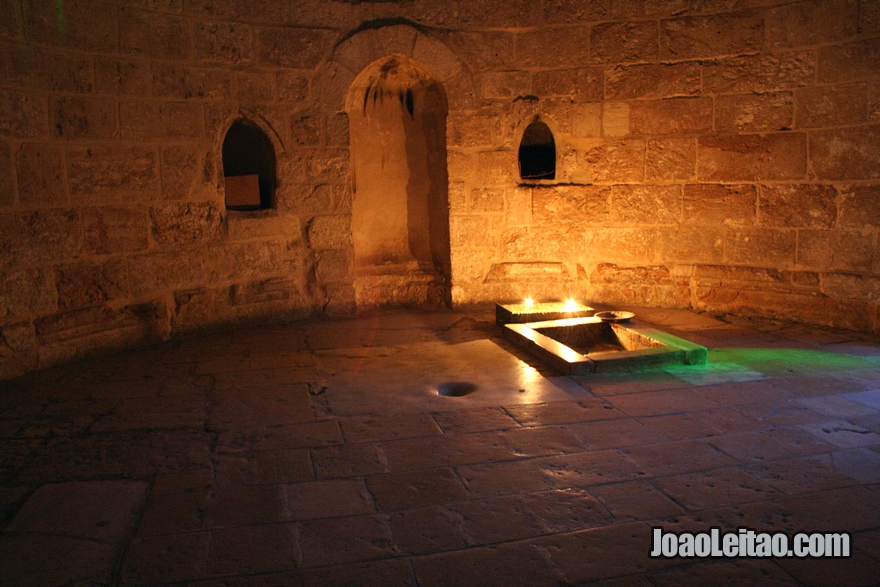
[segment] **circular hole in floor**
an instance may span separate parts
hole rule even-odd
[[[449,382],[438,385],[437,390],[438,395],[449,397],[460,397],[465,396],[477,390],[477,386],[475,384],[468,382]]]

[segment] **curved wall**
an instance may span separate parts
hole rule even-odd
[[[269,0],[225,3],[81,0],[64,3],[61,19],[52,3],[2,2],[0,13],[0,376],[9,377],[92,353],[163,339],[177,332],[248,320],[282,320],[355,312],[350,155],[345,96],[358,74],[369,64],[393,54],[409,56],[430,71],[446,93],[452,296],[454,304],[570,294],[596,302],[686,307],[779,317],[870,331],[878,331],[880,191],[880,20],[877,3],[866,0],[758,1],[734,12],[724,3],[478,1],[474,2],[355,2]],[[224,210],[221,144],[230,123],[244,116],[272,139],[277,155],[276,206],[256,213]],[[517,153],[523,130],[536,114],[553,130],[557,153],[556,178],[528,183],[519,179]]]

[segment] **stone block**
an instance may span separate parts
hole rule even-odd
[[[450,149],[447,152],[447,165],[450,182],[457,181],[466,181],[470,179],[474,173],[476,166],[476,157],[470,153],[464,153]]]
[[[517,187],[508,193],[507,212],[507,222],[508,226],[529,226],[532,222],[533,190],[529,188],[521,188]]]
[[[793,267],[796,259],[796,231],[759,228],[740,228],[727,233],[725,245],[726,257],[729,263],[761,267],[766,267],[784,269]]]
[[[452,247],[483,247],[492,246],[492,237],[490,233],[490,218],[486,216],[480,216],[473,215],[469,216],[457,216],[450,218],[450,241]]]
[[[150,208],[151,225],[151,234],[154,241],[160,245],[177,245],[214,240],[219,237],[221,219],[220,208],[216,202],[189,202],[171,204],[163,206],[155,206]]]
[[[45,98],[37,95],[16,92],[0,91],[0,136],[23,139],[30,139],[48,136],[48,107]]]
[[[187,60],[193,55],[193,35],[189,20],[182,17],[124,8],[120,11],[120,47],[123,53],[162,59]]]
[[[116,7],[110,4],[82,2],[67,2],[63,8],[63,13],[59,15],[57,7],[51,4],[39,3],[28,8],[26,14],[28,35],[33,40],[41,44],[63,47],[75,47],[80,50],[98,52],[115,52],[118,45],[118,20],[116,16]]]
[[[448,198],[449,212],[453,215],[465,214],[468,210],[467,198],[468,188],[466,184],[462,182],[455,182],[448,185]]]
[[[589,138],[600,137],[602,133],[602,103],[594,102],[596,103],[576,104],[572,105],[571,128],[571,133],[574,138]]]
[[[531,73],[524,71],[491,71],[481,74],[480,79],[481,95],[485,98],[511,98],[516,96],[529,94],[531,91]]]
[[[604,96],[604,76],[602,67],[584,68],[534,72],[532,82],[532,91],[541,97],[550,96],[567,96],[578,102],[593,101],[601,101]]]
[[[578,162],[581,167],[589,172],[594,182],[601,183],[622,183],[641,182],[644,178],[644,165],[646,145],[645,140],[610,140],[604,141],[593,147],[578,153]]]
[[[647,186],[617,185],[612,187],[611,208],[611,222],[627,224],[671,224],[680,222],[681,218],[682,203],[681,186],[676,185],[666,186]]]
[[[517,180],[519,167],[516,154],[512,151],[489,151],[478,153],[478,173],[483,184],[487,185],[508,184]]]
[[[619,20],[638,13],[639,5],[638,0],[628,0],[585,2],[581,0],[553,0],[544,4],[544,18],[546,22],[564,24],[575,22],[590,22]]]
[[[32,45],[26,45],[0,40],[0,54],[14,56],[14,59],[5,59],[0,65],[0,73],[6,80],[20,87],[51,92],[64,92],[88,94],[92,92],[94,87],[93,56],[85,56],[63,50],[55,50]]]
[[[533,208],[532,217],[535,224],[549,225],[592,224],[608,222],[612,189],[609,187],[591,186],[558,186],[533,188],[532,193]]]
[[[463,71],[461,59],[441,41],[420,32],[416,36],[412,55],[415,60],[427,67],[434,77],[441,81],[452,79]]]
[[[15,200],[15,175],[13,163],[13,157],[8,144],[4,142],[0,142],[0,208],[13,205]]]
[[[194,145],[179,145],[163,148],[160,154],[161,160],[161,199],[196,199],[216,197],[217,193],[215,158],[213,152],[210,147],[201,147]]]
[[[147,253],[131,256],[129,260],[129,271],[132,295],[137,297],[189,287],[212,284],[218,282],[220,271],[218,253],[208,257],[201,251],[171,249],[167,251]]]
[[[757,190],[754,185],[731,185],[692,184],[684,186],[683,201],[683,213],[682,220],[684,224],[721,225],[736,226],[751,225],[756,222]]]
[[[324,135],[325,121],[324,117],[315,113],[301,112],[293,115],[292,117],[290,134],[292,139],[292,144],[296,146],[320,146],[324,144]]]
[[[38,360],[36,348],[36,340],[31,321],[2,324],[0,328],[0,379],[4,380],[14,378],[36,369]]]
[[[583,249],[581,253],[583,260],[605,263],[640,264],[652,263],[659,250],[659,232],[656,228],[636,227],[598,227],[596,228],[586,228],[584,232]]]
[[[697,140],[690,138],[665,138],[661,139],[652,139],[647,142],[646,167],[646,181],[660,181],[693,180],[696,175]]]
[[[779,227],[825,229],[832,228],[837,218],[837,192],[833,186],[810,184],[797,184],[793,185],[767,185],[761,186],[758,202],[759,214],[759,224],[771,227]]]
[[[23,144],[16,155],[16,172],[18,181],[19,199],[24,205],[41,204],[58,204],[63,205],[68,200],[65,188],[63,154],[62,150],[56,146],[45,144]],[[10,173],[10,192],[12,177]]]
[[[31,269],[15,270],[4,273],[0,281],[0,318],[5,322],[49,314],[56,312],[58,307],[58,298],[55,288],[53,271],[46,268],[33,268]]]
[[[327,121],[326,138],[326,142],[328,146],[338,146],[347,147],[350,145],[349,120],[347,113],[338,113],[328,115]]]
[[[525,32],[517,34],[516,49],[516,62],[518,66],[526,68],[536,67],[541,68],[560,68],[583,67],[589,65],[589,35],[590,31],[588,27],[573,26],[564,28],[552,29],[552,33],[547,29]]]
[[[253,62],[255,58],[254,39],[252,28],[248,25],[240,23],[225,21],[207,21],[197,20],[194,25],[193,39],[194,47],[194,57],[199,60],[234,65],[241,65]]]
[[[279,214],[272,210],[243,214],[229,214],[226,218],[229,240],[238,241],[276,237],[282,237],[288,239],[300,239],[302,235],[301,221],[299,216],[292,214]]]
[[[452,32],[438,34],[438,39],[444,43],[453,51],[458,54],[471,70],[477,72],[515,70],[515,45],[516,35],[506,31],[450,31]],[[563,67],[561,63],[555,67]]]
[[[56,284],[59,310],[64,311],[100,304],[108,301],[127,297],[129,293],[129,284],[127,263],[120,259],[114,259],[101,263],[88,261],[59,265],[56,272]]]
[[[325,250],[319,255],[316,267],[316,276],[319,283],[351,283],[353,279],[353,262],[351,251],[347,250]]]
[[[469,115],[452,115],[447,118],[447,144],[457,147],[469,148],[474,147],[495,147],[501,144],[501,122],[499,117],[495,115]]]
[[[786,53],[757,55],[749,55],[718,59],[703,64],[703,91],[712,94],[759,92],[769,92],[797,88],[813,85],[816,74],[816,65],[813,51],[798,51]]]
[[[145,250],[149,244],[148,236],[150,225],[150,219],[146,209],[137,208],[109,207],[88,207],[81,209],[85,248],[88,253],[95,255],[126,253]]]
[[[709,98],[693,97],[671,98],[657,100],[639,100],[631,103],[630,122],[630,130],[632,134],[649,135],[676,135],[711,132],[713,128],[713,100]]]
[[[701,69],[699,63],[689,62],[676,63],[623,65],[607,69],[605,80],[605,98],[612,100],[625,100],[641,98],[660,98],[698,95],[701,91]]]
[[[292,29],[288,27],[271,26],[257,28],[257,44],[260,63],[270,66],[294,68],[299,69],[314,69],[330,50],[336,38],[336,32],[324,29]]]
[[[839,226],[850,229],[873,230],[880,225],[880,186],[874,185],[851,185],[841,187],[842,200],[839,212]]]
[[[679,18],[662,20],[660,24],[660,58],[664,60],[711,57],[716,56],[756,52],[762,50],[764,30],[764,19],[760,12],[744,12]]]
[[[470,203],[471,212],[503,212],[504,210],[507,190],[499,188],[479,188],[471,190]]]
[[[135,96],[146,96],[151,93],[152,85],[152,73],[149,61],[133,59],[126,59],[101,56],[95,58],[95,88],[97,93],[104,94]]]
[[[262,72],[238,71],[234,73],[234,79],[235,87],[234,96],[239,100],[246,104],[250,104],[262,102],[269,102],[275,100],[277,93],[275,84],[277,77],[274,72]]]
[[[658,27],[656,21],[642,21],[640,22],[620,22],[601,24],[594,26],[591,31],[590,42],[590,49],[591,61],[602,64],[640,62],[652,62],[658,59]]]
[[[298,289],[293,280],[284,278],[271,278],[268,279],[233,285],[230,290],[232,305],[239,306],[258,304],[286,300],[299,297]]]
[[[188,67],[180,65],[157,64],[153,65],[153,94],[157,97],[180,100],[201,99],[217,100],[230,98],[232,94],[232,72],[220,69],[212,69],[201,67]]]
[[[853,125],[866,122],[867,106],[867,98],[866,85],[861,83],[840,86],[799,89],[796,94],[798,107],[797,122],[797,128],[810,128]]]
[[[859,0],[807,0],[770,9],[766,14],[766,39],[769,47],[775,49],[814,45],[822,43],[837,42],[857,35],[859,6]]]
[[[528,0],[512,0],[498,4],[492,3],[469,2],[459,6],[459,21],[468,28],[473,27],[480,27],[505,28],[530,26],[534,23],[540,21],[540,6]]]
[[[69,191],[71,198],[81,200],[93,200],[152,199],[157,195],[159,187],[158,158],[156,150],[135,146],[118,146],[112,147],[97,146],[86,148],[73,148],[67,150],[67,167]]]
[[[872,270],[873,243],[871,237],[855,231],[829,230],[800,230],[798,236],[797,265],[801,267],[818,271],[846,271],[863,272]]]
[[[122,101],[119,106],[120,133],[123,138],[144,141],[159,141],[184,138],[197,138],[203,135],[203,130],[205,114],[202,105],[189,102]]]
[[[788,92],[778,92],[776,93],[752,94],[725,96],[719,96],[715,98],[715,130],[725,132],[753,132],[790,130],[794,125],[794,106],[792,94]]]
[[[347,249],[352,245],[351,230],[351,215],[330,215],[328,216],[316,216],[307,226],[308,243],[313,250],[335,249]]]
[[[806,135],[799,133],[778,133],[780,134],[701,137],[698,144],[698,159],[697,164],[698,178],[702,181],[723,181],[727,182],[800,179],[805,177],[807,169],[807,146]]]
[[[880,124],[858,127],[820,131],[810,133],[810,155],[812,167],[818,178],[833,180],[863,180],[880,178]]]
[[[867,301],[877,301],[880,297],[880,277],[839,273],[827,273],[822,275],[821,281],[823,293],[837,299],[857,299]]]
[[[631,109],[630,104],[619,102],[603,102],[602,107],[602,132],[605,137],[622,137],[630,134],[631,128]]]
[[[55,262],[76,257],[82,253],[83,241],[80,216],[77,210],[51,208],[26,212],[11,212],[0,214],[0,267],[20,267]]]
[[[876,79],[878,75],[878,61],[880,61],[880,36],[875,38],[858,41],[846,44],[823,47],[818,50],[818,82],[823,83],[843,83],[853,81]]]
[[[722,228],[707,226],[690,226],[684,225],[680,227],[661,229],[659,235],[660,249],[659,257],[662,262],[673,262],[693,264],[700,263],[708,263],[715,264],[723,262],[724,232]]]
[[[546,225],[539,227],[515,227],[504,230],[500,236],[500,248],[501,258],[506,261],[525,262],[531,261],[536,259],[555,260],[565,257],[567,252],[574,251],[579,242],[566,233],[573,230],[571,224],[559,226]],[[490,256],[484,259],[480,267],[483,272],[491,265],[494,258]]]
[[[117,133],[116,122],[116,107],[115,103],[102,99],[75,97],[59,97],[50,99],[50,122],[53,137],[64,139],[108,139],[115,138]]]
[[[308,78],[300,73],[283,70],[275,72],[277,92],[277,100],[284,102],[294,104],[305,102],[308,98]]]

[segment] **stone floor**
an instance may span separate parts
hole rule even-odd
[[[200,586],[399,585],[876,585],[880,580],[880,346],[853,335],[782,324],[721,321],[685,311],[636,309],[640,318],[709,348],[709,366],[573,378],[551,374],[501,338],[489,309],[463,312],[376,312],[355,320],[307,323],[216,334],[75,364],[0,385],[0,585],[196,585]],[[852,532],[853,555],[848,559],[650,559],[652,525],[671,530],[737,529]],[[463,397],[440,397],[437,388],[449,383],[466,383],[476,391]]]

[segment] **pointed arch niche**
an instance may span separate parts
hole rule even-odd
[[[405,55],[392,55],[373,62],[355,78],[347,94],[346,108],[349,118],[353,189],[352,228],[356,275],[354,280],[358,307],[381,305],[449,305],[451,301],[446,132],[447,101],[444,89],[425,67]]]

